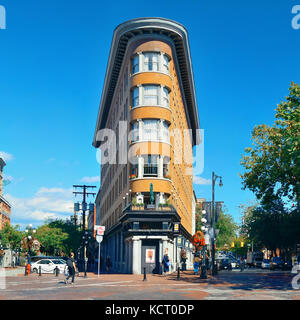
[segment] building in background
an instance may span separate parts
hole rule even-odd
[[[174,271],[179,260],[181,250],[186,249],[188,260],[192,263],[192,246],[189,240],[195,229],[195,219],[196,201],[193,189],[193,170],[192,166],[193,148],[198,141],[199,122],[188,36],[186,29],[180,23],[160,18],[142,18],[128,21],[121,24],[115,29],[112,42],[98,115],[93,145],[101,148],[101,185],[96,201],[97,215],[96,220],[106,227],[105,235],[101,248],[103,257],[111,256],[114,271],[139,274],[143,272],[145,267],[148,273],[161,273],[161,263],[164,253],[168,252]],[[179,222],[180,226],[177,233],[174,228]]]
[[[6,165],[5,161],[1,158],[0,159],[0,230],[3,229],[4,225],[7,223],[11,224],[10,223],[11,217],[11,206],[7,200],[3,197],[3,193],[4,181],[3,172],[4,168]]]

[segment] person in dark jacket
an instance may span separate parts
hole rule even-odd
[[[168,253],[168,251],[166,250],[162,261],[163,271],[165,274],[169,272],[170,263]]]
[[[69,258],[68,259],[66,263],[69,271],[69,275],[68,276],[65,280],[66,285],[68,282],[68,280],[71,276],[72,278],[72,284],[74,284],[75,272],[75,266],[74,253],[71,253]]]

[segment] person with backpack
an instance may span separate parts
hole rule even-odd
[[[70,277],[72,277],[72,284],[74,284],[75,272],[76,269],[74,257],[74,253],[71,253],[69,258],[68,259],[66,263],[68,268],[69,273],[66,279],[65,280],[65,284],[67,284]]]

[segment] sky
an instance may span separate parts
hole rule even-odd
[[[42,224],[46,218],[67,218],[73,213],[73,202],[81,199],[72,197],[73,184],[86,184],[99,186],[100,168],[92,142],[113,32],[117,25],[129,19],[141,17],[163,17],[180,22],[188,29],[201,130],[204,129],[204,171],[195,178],[194,188],[197,196],[211,201],[211,182],[212,170],[223,178],[223,187],[216,186],[215,199],[223,202],[237,223],[241,220],[239,205],[248,203],[256,199],[249,190],[243,190],[239,173],[243,171],[240,162],[242,151],[251,145],[251,130],[258,124],[273,125],[276,106],[287,96],[291,81],[300,83],[300,29],[292,28],[292,8],[300,2],[289,0],[216,1],[191,0],[187,1],[167,0],[158,2],[138,1],[54,0],[0,0],[0,5],[6,10],[6,30],[0,30],[0,153],[6,161],[5,175],[11,182],[4,190],[5,197],[12,203],[12,224],[19,224],[23,228],[31,222],[35,227]]]

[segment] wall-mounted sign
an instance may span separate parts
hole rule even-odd
[[[179,225],[181,224],[177,223],[174,223],[174,230],[173,228],[174,232],[175,233],[179,233]]]
[[[146,249],[145,260],[146,263],[155,263],[155,249]]]

